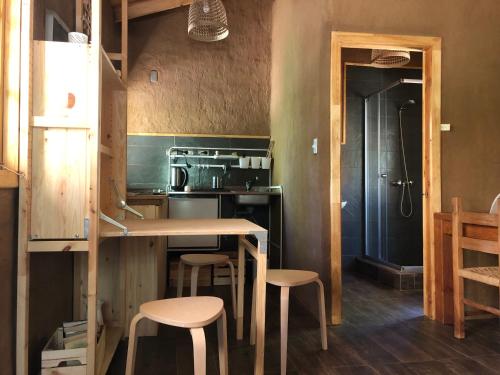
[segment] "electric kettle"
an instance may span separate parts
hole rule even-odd
[[[170,174],[170,189],[178,191],[183,190],[184,186],[187,184],[188,180],[188,172],[186,168],[182,167],[171,167]]]

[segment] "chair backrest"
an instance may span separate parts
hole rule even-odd
[[[453,252],[458,251],[459,259],[459,268],[463,268],[463,249],[498,255],[500,260],[500,229],[500,213],[492,214],[471,212],[463,211],[461,198],[452,198],[453,210],[452,216],[453,246]],[[496,233],[493,231],[488,232],[486,236],[483,234],[481,239],[477,238],[478,232],[474,225],[486,227],[497,228]],[[468,227],[467,224],[473,225]]]

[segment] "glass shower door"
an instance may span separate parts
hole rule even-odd
[[[385,116],[380,116],[380,111],[384,111],[385,100],[380,97],[384,94],[379,94],[365,100],[365,129],[364,138],[365,166],[364,170],[365,176],[365,255],[378,260],[388,262],[387,239],[386,233],[387,231],[387,171],[385,170],[384,149],[386,133],[386,124],[384,120]]]

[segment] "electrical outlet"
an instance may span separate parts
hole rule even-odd
[[[318,154],[318,140],[319,139],[315,138],[313,140],[312,146],[312,150],[313,154]]]
[[[151,70],[150,75],[150,82],[153,83],[157,83],[158,81],[158,71],[156,70]]]
[[[441,131],[451,131],[451,124],[441,124]]]

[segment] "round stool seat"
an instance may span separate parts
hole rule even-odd
[[[221,314],[223,310],[223,300],[217,297],[207,296],[199,297],[183,297],[152,301],[145,303],[140,306],[140,312],[146,317],[156,322],[172,326],[186,328],[201,328],[215,321]]]
[[[229,256],[225,255],[215,254],[185,254],[180,257],[183,262],[191,266],[203,266],[217,264],[221,263],[225,263],[229,260]]]
[[[319,277],[318,273],[310,271],[299,270],[279,269],[271,269],[267,270],[267,274],[266,281],[271,284],[282,287],[291,287],[303,285],[311,283],[317,280]]]

